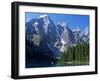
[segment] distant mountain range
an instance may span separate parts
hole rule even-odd
[[[66,23],[67,22],[59,22],[59,24],[54,23],[52,19],[47,15],[41,15],[41,16],[34,19],[32,19],[27,22],[26,23],[26,40],[33,45],[34,48],[34,45],[37,49],[36,50],[41,52],[42,53],[47,56],[55,59],[59,59],[62,53],[66,48],[67,47],[76,45],[76,44],[84,42],[87,43],[89,42],[89,31],[87,27],[84,31],[79,31],[81,30],[77,28],[72,30],[70,28]]]

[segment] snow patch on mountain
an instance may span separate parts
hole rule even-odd
[[[37,18],[44,18],[49,16],[46,14],[42,15],[41,15]]]
[[[64,22],[59,23],[57,23],[63,27],[67,26],[67,23],[63,21]]]
[[[72,29],[72,32],[80,31],[79,27],[74,28],[76,29]]]

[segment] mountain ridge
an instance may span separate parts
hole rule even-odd
[[[89,31],[88,33],[82,32],[79,30],[74,30],[74,31],[70,29],[66,23],[67,22],[63,22],[59,24],[54,23],[52,19],[47,15],[42,15],[34,19],[32,19],[28,22],[27,22],[25,26],[26,26],[26,37],[27,41],[31,42],[33,46],[37,46],[37,48],[42,49],[37,51],[39,51],[43,50],[42,52],[46,55],[48,56],[49,51],[51,54],[50,56],[53,58],[58,59],[59,59],[59,58],[64,51],[66,47],[73,46],[77,44],[83,42],[87,42],[85,43],[89,42]],[[45,52],[45,53],[43,52],[44,50]]]

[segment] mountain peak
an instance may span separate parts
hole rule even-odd
[[[79,32],[80,30],[78,27],[74,29],[73,28],[72,32],[77,32],[75,31]]]
[[[67,23],[63,21],[63,22],[57,24],[60,25],[63,27],[66,27],[67,25]]]
[[[89,34],[89,28],[87,26],[84,31],[84,34],[87,35]]]
[[[50,22],[50,19],[48,15],[47,14],[41,15],[37,18],[40,19],[42,18],[44,22],[44,23],[46,26],[47,27]]]
[[[49,16],[46,14],[42,15],[41,15],[37,18],[44,18]]]

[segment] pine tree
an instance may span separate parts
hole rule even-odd
[[[89,64],[89,44],[87,43],[80,43],[74,46],[67,47],[63,54],[62,54],[61,58],[58,62],[58,65],[64,65],[62,66],[71,65],[78,65],[82,64],[80,65]]]

